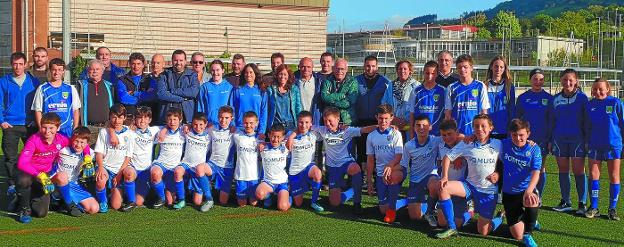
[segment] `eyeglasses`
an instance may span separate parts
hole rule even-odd
[[[204,64],[204,61],[191,61],[192,64]]]

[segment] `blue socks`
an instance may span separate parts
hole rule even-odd
[[[408,200],[404,198],[405,199],[401,199],[397,200],[395,206],[396,210],[398,210],[406,206],[407,206],[408,202]]]
[[[352,199],[354,192],[353,193],[353,188],[351,188],[341,193],[341,204],[343,204]]]
[[[388,193],[387,197],[388,197],[389,208],[396,211],[397,209],[396,205],[399,193],[401,188],[401,184],[397,184],[395,185],[389,185],[388,188]]]
[[[575,175],[575,183],[579,202],[581,202],[585,204],[587,200],[587,178],[585,174],[580,174],[582,175]]]
[[[466,212],[463,213],[463,219],[462,226],[464,226],[469,223],[470,219],[472,218],[472,214],[471,213],[466,211]]]
[[[201,189],[203,192],[203,193],[205,200],[210,201],[214,200],[213,199],[211,191],[211,187],[210,182],[207,176],[202,176],[198,178],[200,185]]]
[[[453,219],[455,218],[454,216],[453,205],[451,199],[446,199],[448,200],[440,200],[439,203],[438,203],[446,219],[450,219],[451,220],[447,220],[449,228],[452,229],[457,229],[455,222]]]
[[[263,200],[263,204],[265,208],[269,208],[270,207],[272,203],[271,198],[271,193],[268,193],[264,199]]]
[[[591,183],[591,194],[590,201],[592,210],[593,209],[597,209],[599,204],[599,200],[600,184],[599,180],[592,180]]]
[[[610,184],[610,195],[609,202],[610,202],[609,206],[610,210],[612,208],[616,208],[618,200],[620,189],[620,185],[619,183],[617,184]]]
[[[165,186],[163,182],[164,181],[161,181],[153,185],[154,187],[154,189],[160,199],[164,201],[165,199]]]
[[[571,188],[570,181],[569,172],[564,172],[566,173],[559,173],[559,184],[562,197],[562,198],[566,203],[570,203],[571,205],[570,192]]]
[[[313,181],[311,183],[312,190],[312,194],[311,199],[312,203],[317,203],[319,197],[321,185],[321,183]]]
[[[541,172],[540,174],[540,178],[539,179],[536,187],[539,193],[541,199],[542,195],[543,196],[546,183],[547,175],[545,172]]]
[[[185,200],[185,193],[184,186],[184,182],[183,180],[181,181],[176,181],[175,184],[176,196],[178,201],[179,201]]]
[[[420,203],[421,205],[421,212],[424,216],[427,213],[428,209],[428,204],[426,203]]]
[[[99,203],[107,203],[107,194],[106,189],[99,191],[96,188],[96,197]]]
[[[425,214],[430,212],[430,211],[434,210],[436,205],[438,201],[438,199],[430,196],[427,197],[426,209]]]
[[[498,230],[496,229],[502,224],[503,220],[503,218],[501,217],[496,217],[491,220],[492,224],[492,231]]]
[[[361,203],[362,189],[362,172],[360,172],[352,176],[352,180],[351,182],[352,188],[354,191],[353,201],[356,205],[357,204]]]
[[[56,186],[58,187],[61,194],[63,200],[66,205],[70,205],[72,203],[71,198],[71,192],[69,184],[67,184],[63,186]]]
[[[136,189],[135,182],[133,181],[129,182],[125,182],[124,185],[124,189],[126,196],[127,201],[131,203],[135,203],[136,201]]]

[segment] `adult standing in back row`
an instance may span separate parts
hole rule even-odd
[[[385,104],[394,105],[392,82],[384,76],[378,73],[378,61],[375,56],[369,55],[364,60],[364,73],[357,76],[355,78],[358,84],[358,90],[359,94],[357,99],[356,108],[356,113],[357,119],[356,126],[360,127],[364,126],[375,125],[377,124],[376,115],[376,110],[380,104]],[[363,134],[361,137],[357,138],[357,150],[357,162],[361,164],[366,161],[366,144],[367,134]]]
[[[186,68],[186,53],[182,50],[175,50],[172,55],[172,67],[165,70],[160,76],[157,87],[158,88],[157,92],[158,98],[161,102],[160,116],[163,123],[166,116],[166,112],[171,108],[175,107],[183,110],[185,123],[190,123],[195,109],[195,100],[199,91],[199,83],[197,73],[190,69]]]
[[[452,68],[453,64],[453,58],[451,54],[448,50],[444,50],[439,52],[437,57],[438,67],[438,75],[436,79],[436,83],[446,88],[451,84],[459,80],[459,75],[453,72]]]

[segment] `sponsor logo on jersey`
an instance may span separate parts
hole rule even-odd
[[[472,89],[471,94],[472,92],[472,96],[477,97],[479,93],[479,90],[477,89]]]
[[[606,106],[606,113],[610,114],[611,113],[613,112],[613,106]]]
[[[434,94],[433,97],[434,102],[437,102],[439,99],[439,94]]]
[[[543,99],[541,100],[542,104],[542,105],[547,106],[548,102],[548,99]]]
[[[62,97],[63,99],[67,99],[69,96],[69,92],[62,92]]]

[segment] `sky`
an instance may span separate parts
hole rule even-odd
[[[412,18],[423,15],[430,14],[437,14],[439,19],[455,18],[459,17],[462,13],[477,10],[486,10],[494,7],[499,3],[506,0],[435,0],[431,1],[421,0],[330,0],[330,4],[328,22],[328,32],[332,33],[340,30],[344,20],[345,31],[374,30],[382,30],[386,22],[391,27],[400,27]]]

